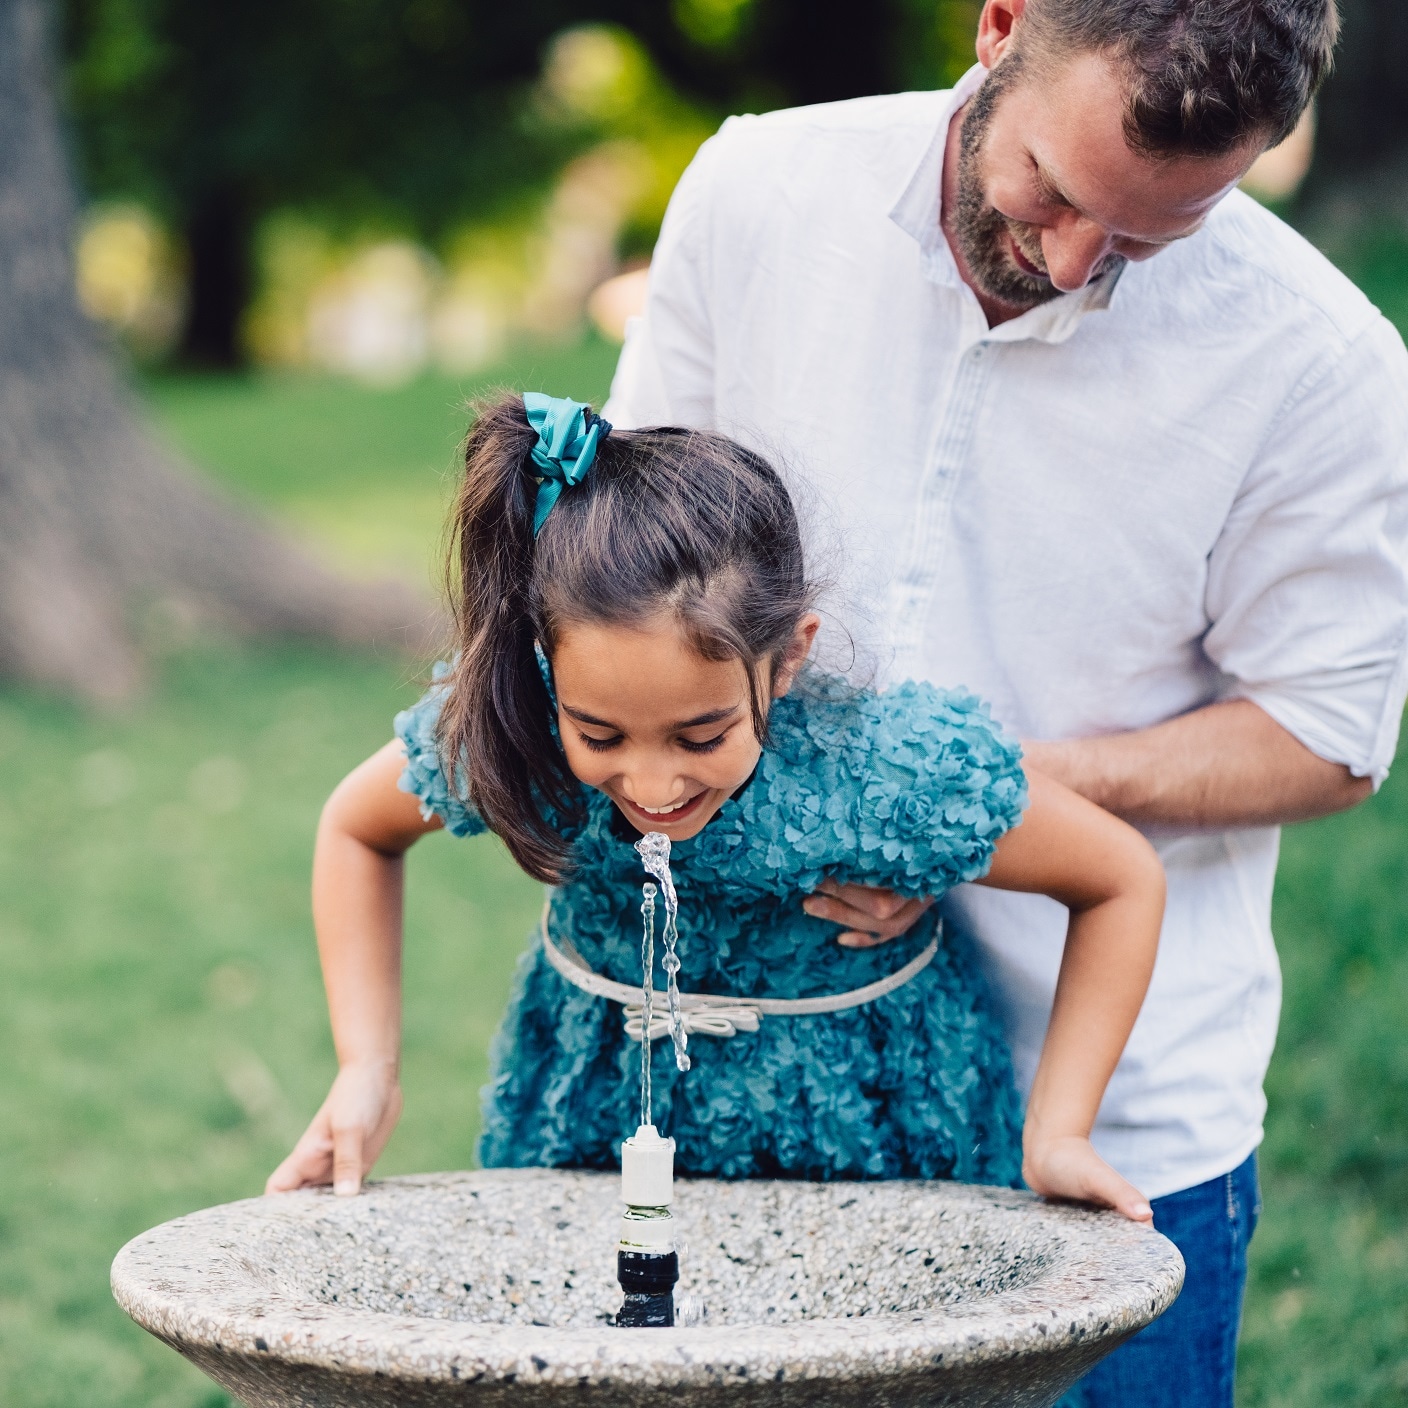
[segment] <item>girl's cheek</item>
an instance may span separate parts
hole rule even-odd
[[[564,751],[569,768],[575,777],[585,784],[595,786],[611,774],[606,761],[607,755],[596,755],[577,742],[564,739]]]

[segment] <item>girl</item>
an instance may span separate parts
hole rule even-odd
[[[635,1124],[639,1047],[600,981],[639,985],[641,863],[631,843],[650,830],[667,835],[680,896],[680,988],[732,999],[736,1020],[697,1024],[690,1072],[675,1072],[668,1040],[654,1047],[655,1122],[676,1139],[678,1172],[729,1177],[946,1178],[1014,1184],[1152,1219],[1146,1200],[1094,1152],[1087,1135],[1150,978],[1163,908],[1163,874],[1154,852],[1133,829],[1019,763],[1019,754],[972,696],[910,683],[884,693],[861,692],[804,669],[818,626],[792,502],[765,461],[722,437],[677,428],[616,433],[581,404],[528,394],[487,405],[469,435],[451,542],[458,655],[421,702],[396,718],[397,738],[346,777],[324,809],[314,860],[314,912],[340,1068],[327,1100],[268,1186],[269,1192],[325,1183],[353,1194],[387,1142],[402,1107],[398,1083],[402,854],[427,831],[496,832],[528,873],[555,886],[542,937],[522,959],[485,1094],[483,1164],[612,1167]],[[1005,1045],[965,948],[943,936],[932,913],[888,947],[842,948],[798,903],[826,879],[935,896],[966,880],[1050,895],[1071,911],[1055,1006],[1023,1123]],[[837,996],[841,1010],[758,1017],[746,1000]]]

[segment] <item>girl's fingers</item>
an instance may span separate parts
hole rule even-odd
[[[266,1195],[294,1191],[303,1186],[304,1181],[295,1164],[294,1156],[290,1155],[275,1169],[267,1179],[264,1191]]]
[[[266,1183],[265,1194],[294,1191],[304,1187],[326,1184],[332,1177],[332,1141],[324,1126],[323,1116],[321,1111],[289,1154],[272,1173]]]
[[[1099,1167],[1091,1171],[1092,1175],[1089,1179],[1090,1190],[1086,1200],[1100,1203],[1111,1208],[1136,1222],[1152,1223],[1152,1210],[1148,1202],[1138,1190],[1101,1160]]]
[[[1036,1148],[1024,1165],[1024,1177],[1033,1190],[1047,1196],[1091,1203],[1110,1208],[1137,1222],[1152,1224],[1152,1209],[1143,1195],[1099,1156],[1086,1138],[1066,1137]]]
[[[388,1091],[381,1082],[369,1082],[345,1071],[340,1074],[329,1097],[295,1147],[267,1179],[265,1191],[270,1194],[332,1184],[337,1195],[350,1196],[359,1193],[363,1177],[380,1154],[395,1127],[403,1105],[399,1085],[393,1083]]]
[[[337,1196],[354,1196],[359,1193],[364,1169],[363,1160],[364,1131],[358,1124],[334,1129],[333,1134],[334,1147],[332,1164],[333,1190]]]

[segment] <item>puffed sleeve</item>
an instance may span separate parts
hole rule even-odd
[[[423,818],[439,817],[450,834],[462,837],[480,834],[487,828],[468,798],[462,777],[452,786],[444,771],[436,737],[436,726],[449,686],[440,682],[450,669],[442,662],[434,667],[432,686],[415,706],[396,715],[394,723],[395,733],[405,747],[407,762],[398,784],[400,789],[418,797]]]
[[[997,840],[1020,821],[1028,799],[1019,746],[1004,735],[982,702],[963,691],[943,691],[926,684],[907,683],[878,696],[871,762],[861,796],[859,843],[861,868],[873,874],[874,882],[902,892],[935,895],[987,874]]]

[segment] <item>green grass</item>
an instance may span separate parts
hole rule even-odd
[[[225,1395],[123,1317],[107,1293],[107,1264],[126,1238],[182,1211],[254,1193],[322,1096],[334,1068],[308,915],[307,876],[314,822],[324,796],[347,768],[387,738],[391,714],[417,694],[413,672],[369,659],[304,649],[210,645],[166,660],[153,693],[127,716],[100,718],[32,693],[0,692],[0,1184],[0,1403],[12,1408],[217,1408]],[[1408,1405],[1408,885],[1408,763],[1376,799],[1352,814],[1287,832],[1275,913],[1287,991],[1263,1163],[1266,1210],[1253,1249],[1239,1400],[1247,1408]],[[152,379],[144,389],[170,437],[242,497],[273,509],[329,553],[357,567],[425,569],[468,396],[488,382],[538,386],[600,401],[615,354],[592,342],[569,352],[527,356],[476,384],[429,378],[390,392],[319,379]],[[431,838],[411,855],[407,935],[406,1115],[380,1167],[387,1173],[471,1164],[488,1041],[538,898],[496,842]],[[1354,271],[1386,309],[1408,323],[1408,263],[1369,239],[1356,246]]]
[[[616,347],[592,338],[577,346],[547,350],[523,349],[506,365],[477,378],[423,377],[394,389],[371,389],[349,381],[316,376],[153,377],[145,388],[162,426],[174,444],[246,500],[268,507],[343,566],[358,572],[392,568],[423,582],[432,566],[455,469],[457,444],[467,428],[466,401],[495,386],[544,391],[603,404],[617,353]]]
[[[199,1375],[125,1321],[107,1294],[106,1266],[121,1242],[154,1223],[208,1203],[254,1194],[317,1104],[334,1070],[307,907],[310,842],[321,801],[348,766],[386,741],[391,713],[418,693],[404,672],[358,659],[314,652],[220,648],[170,661],[158,693],[132,718],[98,721],[51,700],[8,694],[0,706],[0,1065],[0,1402],[19,1408],[203,1405],[223,1401]],[[436,836],[412,855],[407,937],[406,1118],[385,1159],[386,1171],[466,1166],[472,1159],[486,1049],[514,959],[536,913],[537,893],[494,841],[459,846]]]
[[[1405,854],[1408,850],[1408,756],[1400,756],[1400,771],[1370,803],[1350,814],[1286,831],[1274,915],[1285,985],[1281,1035],[1268,1082],[1270,1110],[1262,1161],[1265,1213],[1253,1245],[1243,1348],[1240,1403],[1258,1408],[1408,1404],[1408,993],[1408,889],[1405,885]]]

